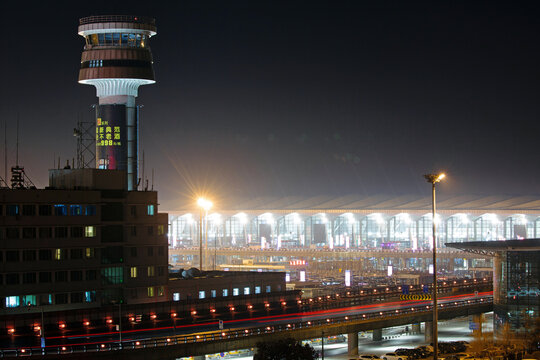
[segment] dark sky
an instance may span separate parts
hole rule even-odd
[[[429,195],[429,187],[421,175],[440,168],[448,173],[448,181],[440,187],[443,194],[513,195],[540,194],[539,90],[540,60],[540,6],[538,2],[454,1],[224,1],[189,0],[183,1],[2,2],[1,45],[0,121],[8,122],[9,164],[15,163],[15,121],[20,117],[20,161],[34,182],[41,187],[47,184],[47,169],[53,167],[54,156],[69,159],[75,156],[75,139],[71,133],[78,117],[92,119],[91,105],[97,101],[94,87],[76,84],[83,41],[77,34],[78,17],[103,14],[133,14],[155,16],[159,32],[151,41],[157,84],[140,88],[138,104],[144,104],[141,128],[147,175],[155,168],[155,182],[163,209],[178,208],[197,192],[206,192],[224,201],[261,196],[289,196],[403,194]]]

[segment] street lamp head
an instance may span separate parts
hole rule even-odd
[[[424,175],[424,176],[427,181],[428,182],[434,184],[439,182],[445,178],[447,176],[443,173],[438,173],[440,174],[428,174]]]
[[[210,210],[212,208],[213,204],[211,201],[201,197],[197,201],[198,206],[202,208],[206,211]]]

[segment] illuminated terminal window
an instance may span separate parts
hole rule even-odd
[[[238,296],[239,294],[239,288],[233,288],[233,296]]]
[[[87,45],[94,46],[110,46],[133,47],[138,47],[145,48],[149,37],[145,34],[117,33],[102,33],[98,34],[92,34],[85,37]]]
[[[154,287],[148,287],[147,292],[148,290],[148,297],[154,297],[155,295],[154,291]]]
[[[204,299],[206,294],[205,295],[205,291],[199,291],[199,299]]]
[[[57,216],[67,216],[68,212],[67,207],[66,205],[65,205],[58,204],[54,205],[54,214]]]
[[[155,275],[155,266],[148,266],[147,272],[147,276],[150,277],[156,276]]]
[[[132,278],[137,278],[137,267],[131,267],[130,272],[131,279]]]
[[[164,296],[165,290],[164,292],[164,288],[163,286],[159,286],[158,289],[158,296]]]
[[[88,216],[92,216],[96,215],[96,206],[94,205],[86,205],[85,211],[85,215]]]
[[[54,250],[54,259],[57,260],[62,260],[66,259],[66,253],[67,253],[65,249],[59,249],[59,248]]]
[[[223,289],[222,291],[222,295],[223,297],[227,297],[228,295],[228,289]]]
[[[147,215],[153,216],[154,214],[154,205],[148,205],[147,208]]]
[[[173,292],[173,301],[180,301],[180,294],[179,292],[175,292],[174,294]]]
[[[88,258],[93,258],[94,256],[94,248],[86,248],[85,251],[85,257]]]

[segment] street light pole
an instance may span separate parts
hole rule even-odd
[[[433,232],[432,236],[433,242],[433,285],[432,289],[433,305],[432,339],[433,343],[433,359],[438,360],[438,320],[437,297],[437,252],[436,229],[436,183],[440,182],[445,176],[444,172],[439,174],[429,174],[424,176],[428,182],[432,184],[432,227]]]
[[[203,250],[202,231],[202,208],[200,209],[199,226],[199,267],[202,272],[203,269]]]

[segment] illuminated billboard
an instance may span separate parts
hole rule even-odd
[[[96,128],[96,164],[98,169],[110,169],[127,170],[127,154],[126,105],[108,104],[106,105],[99,105],[97,109]]]

